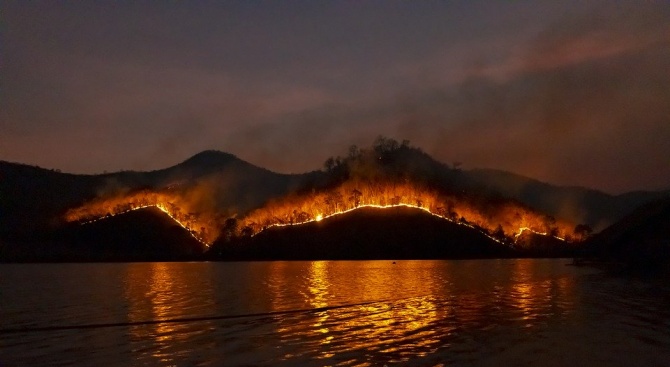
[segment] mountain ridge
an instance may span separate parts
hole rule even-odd
[[[422,207],[441,217],[469,222],[481,227],[485,233],[503,233],[508,238],[521,234],[523,226],[532,226],[534,232],[552,236],[572,237],[581,238],[591,229],[615,221],[646,201],[666,196],[667,192],[633,192],[615,196],[592,189],[556,186],[509,172],[489,169],[464,170],[442,163],[405,141],[401,144],[392,139],[379,137],[370,148],[349,147],[348,156],[327,158],[323,170],[294,174],[277,173],[245,161],[232,154],[215,150],[202,151],[170,167],[146,172],[123,171],[98,175],[84,175],[64,173],[27,165],[0,161],[0,212],[10,215],[0,215],[0,242],[10,240],[14,243],[34,240],[39,233],[52,231],[73,220],[82,223],[98,218],[150,206],[156,206],[200,240],[206,239],[210,243],[226,231],[224,221],[244,218],[235,234],[255,232],[273,224],[307,222],[320,216],[365,204],[385,205],[394,203]],[[566,216],[582,226],[570,227]]]
[[[319,182],[324,171],[314,171],[297,174],[278,173],[252,164],[230,153],[214,150],[206,150],[193,155],[181,162],[169,167],[150,171],[123,171],[99,174],[81,174],[62,172],[20,163],[0,161],[0,209],[7,206],[13,196],[19,196],[18,203],[9,206],[16,211],[28,198],[39,197],[59,204],[57,209],[46,210],[52,215],[68,206],[121,190],[134,190],[142,188],[161,189],[174,184],[179,185],[229,169],[243,172],[247,175],[265,175],[261,180],[269,184],[275,181],[284,181],[277,185],[286,188],[278,191],[289,191],[298,189],[306,182]],[[452,171],[452,176],[458,177],[457,186],[512,198],[556,217],[572,217],[577,222],[587,223],[599,231],[645,202],[670,195],[670,191],[652,191],[638,190],[614,195],[595,189],[576,186],[565,186],[555,185],[511,172],[493,169],[482,169],[462,170],[458,169]],[[589,213],[583,214],[577,213],[569,207],[584,211],[584,205]],[[7,227],[0,218],[0,230]],[[58,195],[47,195],[49,191],[58,192]],[[430,158],[434,162],[446,166]]]

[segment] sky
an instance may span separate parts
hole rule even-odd
[[[0,159],[76,173],[97,173],[121,170],[151,170],[169,167],[207,148],[224,151],[276,172],[297,173],[320,169],[328,156],[345,155],[349,145],[369,146],[378,135],[409,141],[444,163],[462,162],[464,169],[491,168],[506,170],[555,184],[591,187],[611,193],[670,188],[670,1],[291,1],[0,1]]]

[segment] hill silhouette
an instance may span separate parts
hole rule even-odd
[[[401,207],[388,209],[370,208],[361,208],[346,214],[339,215],[320,221],[297,226],[277,227],[270,228],[252,237],[240,238],[229,241],[222,239],[214,243],[209,254],[210,258],[224,260],[307,260],[322,259],[326,260],[347,259],[438,259],[507,257],[519,255],[510,248],[491,239],[476,230],[444,220],[417,209]]]
[[[227,153],[215,151],[204,151],[172,167],[148,172],[126,171],[96,175],[69,174],[16,163],[0,162],[0,244],[8,253],[31,252],[21,247],[22,243],[36,243],[57,234],[63,236],[63,228],[67,228],[66,213],[98,203],[100,207],[86,215],[85,209],[80,220],[88,220],[138,207],[138,201],[148,194],[165,198],[175,209],[172,215],[198,232],[203,225],[222,226],[226,218],[240,218],[268,205],[289,198],[323,192],[348,182],[352,188],[360,182],[373,189],[381,181],[392,185],[410,183],[436,192],[449,194],[484,211],[500,206],[518,204],[543,216],[549,232],[554,222],[562,219],[585,224],[597,229],[621,217],[635,207],[652,199],[667,196],[669,192],[635,192],[614,196],[590,189],[554,186],[507,172],[487,170],[467,171],[438,162],[418,148],[412,147],[407,143],[379,137],[368,150],[351,146],[345,157],[330,157],[322,170],[299,174],[279,174],[256,166]],[[484,217],[498,214],[483,212]],[[209,232],[211,238],[218,230]],[[452,214],[445,208],[445,216]],[[302,214],[296,211],[296,219]]]
[[[18,246],[0,245],[0,259],[7,261],[36,261],[40,262],[59,261],[161,261],[199,259],[205,250],[205,246],[194,238],[184,229],[156,208],[144,208],[124,214],[102,219],[86,225],[72,224],[58,228],[56,231],[42,232],[32,242],[23,242]]]
[[[586,243],[585,250],[589,256],[603,261],[620,263],[632,272],[651,273],[661,272],[670,275],[670,197],[648,203],[636,209],[619,221],[595,236]]]
[[[66,210],[96,199],[118,196],[142,190],[173,190],[185,195],[197,196],[199,192],[206,191],[208,195],[203,200],[202,206],[214,206],[225,214],[253,208],[274,197],[281,196],[301,185],[302,181],[310,179],[314,174],[296,175],[277,174],[250,164],[230,154],[214,151],[204,151],[170,168],[147,172],[125,171],[95,175],[70,174],[27,165],[0,161],[0,235],[0,239],[10,236],[29,239],[32,233],[62,226],[62,217]]]
[[[556,217],[571,218],[574,222],[587,224],[597,231],[602,230],[620,219],[642,204],[670,196],[670,190],[658,191],[634,191],[616,195],[608,194],[597,190],[572,186],[557,186],[505,171],[486,169],[474,169],[465,173],[463,186],[472,188],[479,191],[516,199],[536,209]]]

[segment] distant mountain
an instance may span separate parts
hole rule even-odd
[[[375,185],[384,183],[392,186],[410,184],[453,199],[459,213],[452,213],[446,204],[442,216],[467,215],[470,205],[478,211],[479,221],[487,221],[496,216],[495,205],[524,220],[524,215],[530,213],[540,232],[548,232],[564,218],[562,230],[565,235],[565,223],[585,223],[597,230],[618,219],[633,208],[651,200],[670,195],[670,191],[658,192],[634,192],[615,196],[584,188],[554,186],[507,172],[491,170],[461,170],[438,162],[418,148],[381,137],[368,150],[351,147],[346,157],[335,157],[327,159],[324,170],[292,175],[275,173],[244,161],[230,154],[216,151],[204,151],[172,167],[148,172],[125,171],[95,175],[77,175],[20,164],[0,161],[0,244],[6,251],[8,244],[32,243],[56,233],[68,225],[65,214],[78,208],[84,208],[77,222],[157,204],[146,198],[152,195],[161,197],[164,213],[169,211],[193,232],[217,236],[222,225],[228,218],[242,218],[261,208],[270,210],[264,220],[277,222],[298,220],[318,214],[315,204],[333,207],[350,206],[360,193],[355,188],[378,191]],[[304,208],[282,208],[283,212],[291,213],[280,218],[267,203],[279,203],[288,198],[316,197],[321,193],[336,193],[338,186],[342,195],[318,199],[328,203],[299,203]],[[417,206],[424,205],[417,196],[407,196],[406,200]],[[258,230],[268,223],[251,222]],[[513,228],[508,224],[505,233],[511,237]],[[306,212],[304,205],[311,205],[312,212]],[[525,206],[535,210],[535,214],[525,211]],[[208,232],[206,226],[219,228]],[[391,203],[395,198],[389,197],[386,202]],[[85,211],[96,205],[95,210]]]
[[[589,256],[602,260],[621,263],[632,270],[646,272],[664,272],[670,276],[670,197],[645,204],[628,214],[624,218],[602,231],[586,243],[586,250]]]
[[[574,222],[587,224],[592,227],[595,231],[599,231],[612,224],[644,203],[670,196],[670,190],[660,191],[637,191],[616,195],[611,195],[597,190],[580,187],[553,185],[512,173],[503,171],[486,169],[478,169],[463,172],[463,186],[473,189],[516,199],[538,210],[558,218],[571,218]]]
[[[93,175],[83,175],[62,173],[37,167],[0,161],[0,239],[9,235],[16,236],[56,227],[62,224],[62,217],[66,210],[97,198],[111,197],[138,190],[177,190],[181,194],[197,197],[200,191],[207,191],[207,197],[200,198],[204,205],[211,205],[226,214],[237,211],[245,211],[258,206],[271,198],[283,195],[313,178],[316,174],[294,175],[277,174],[250,164],[230,154],[214,151],[204,151],[171,168],[147,172],[126,171]]]

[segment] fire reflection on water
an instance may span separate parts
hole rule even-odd
[[[192,317],[192,307],[189,307],[189,300],[185,298],[190,287],[197,286],[187,277],[182,269],[176,269],[174,263],[129,264],[125,286],[128,305],[127,317],[129,322],[141,322],[149,320],[166,320]],[[177,322],[167,322],[144,325],[136,325],[129,328],[130,338],[140,346],[134,350],[136,360],[158,365],[172,365],[182,357],[191,353],[193,339],[210,329],[211,323],[203,322],[196,325]],[[201,308],[203,304],[196,306]]]
[[[356,261],[275,262],[240,264],[217,264],[220,274],[207,278],[200,267],[210,265],[196,264],[190,274],[185,264],[129,264],[126,286],[129,321],[187,319],[195,316],[250,313],[258,315],[227,320],[207,320],[130,326],[128,331],[134,346],[134,359],[150,365],[173,365],[198,353],[199,348],[217,348],[228,363],[270,365],[311,361],[310,365],[380,365],[398,363],[434,365],[445,362],[445,356],[453,355],[461,358],[478,358],[479,353],[495,353],[495,340],[519,340],[533,334],[524,332],[541,330],[554,321],[564,319],[574,310],[574,276],[562,276],[568,268],[556,261],[528,260],[472,261]],[[201,283],[203,278],[210,279],[208,284]]]
[[[508,323],[521,323],[524,328],[538,328],[570,311],[574,296],[570,277],[554,277],[532,267],[538,260],[517,260],[509,270],[509,262],[490,262],[494,275],[507,271],[511,278],[498,281],[489,278],[489,270],[479,262],[472,270],[466,262],[422,261],[405,261],[395,265],[390,262],[314,262],[277,265],[268,273],[270,277],[286,275],[282,267],[302,264],[301,276],[292,279],[291,286],[303,296],[303,308],[319,308],[318,312],[276,318],[278,337],[282,340],[281,347],[284,361],[309,359],[345,362],[348,355],[365,355],[371,365],[404,362],[433,355],[439,350],[448,350],[453,345],[462,345],[476,334],[504,329]],[[268,291],[280,291],[284,287],[275,287]],[[286,297],[282,294],[272,294],[273,298]],[[281,281],[269,281],[275,285]]]
[[[427,348],[424,353],[428,353],[430,346],[438,342],[435,330],[430,330],[431,323],[447,316],[449,310],[438,307],[432,295],[414,297],[397,301],[401,296],[413,296],[402,291],[420,292],[430,288],[425,282],[423,271],[409,262],[405,272],[401,269],[388,268],[379,262],[316,262],[305,263],[301,278],[292,284],[303,297],[304,307],[315,309],[327,308],[310,314],[311,321],[297,322],[294,317],[279,318],[277,332],[288,347],[283,359],[289,360],[311,354],[315,359],[327,359],[361,350],[366,350],[403,355],[403,351],[396,341],[411,338],[414,352],[419,348]],[[274,263],[270,276],[282,276],[285,263]],[[339,308],[350,300],[359,300],[355,306]],[[289,346],[299,342],[302,348],[294,349]],[[284,296],[275,293],[276,298]],[[374,300],[383,302],[367,303]],[[283,287],[273,287],[275,291]],[[277,280],[268,283],[278,284]],[[384,302],[390,300],[395,303]]]
[[[567,260],[514,259],[506,260],[448,261],[410,261],[308,262],[109,264],[100,268],[82,264],[28,265],[3,268],[3,305],[17,304],[22,307],[2,308],[4,327],[22,327],[41,320],[43,324],[113,322],[117,327],[99,327],[91,323],[86,328],[1,334],[0,359],[5,365],[272,366],[371,366],[396,365],[407,366],[646,365],[665,366],[670,358],[670,338],[667,332],[670,318],[667,301],[670,290],[666,285],[611,277],[592,270],[564,265]],[[32,282],[33,293],[26,293],[25,279],[36,273],[41,275]],[[144,323],[144,321],[178,319],[176,323]]]

